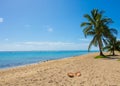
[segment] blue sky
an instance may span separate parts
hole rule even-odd
[[[97,8],[101,10],[105,10],[105,16],[107,16],[113,19],[114,23],[109,27],[113,27],[116,28],[119,32],[118,36],[117,34],[118,39],[120,39],[120,20],[119,22],[120,16],[120,10],[119,8],[120,0],[70,0],[0,0],[0,50],[2,51],[17,50],[87,50],[87,48],[91,38],[87,37],[89,38],[86,39],[83,34],[82,29],[80,26],[81,22],[86,21],[83,17],[84,14],[89,13],[93,8]],[[98,49],[93,47],[92,49]]]

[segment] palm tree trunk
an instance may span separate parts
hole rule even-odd
[[[99,46],[100,56],[104,56],[104,55],[101,48]]]
[[[102,48],[99,41],[98,42],[100,54],[100,56],[104,56],[103,51],[102,53]]]
[[[115,54],[114,49],[113,51],[113,57]]]
[[[115,52],[115,47],[113,45],[113,55],[114,57],[115,53],[114,50]]]

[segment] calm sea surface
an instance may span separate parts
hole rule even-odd
[[[50,60],[65,58],[70,58],[68,57],[76,56],[89,53],[91,52],[83,51],[2,51],[4,52],[0,52],[0,69],[2,68],[6,68],[18,66],[29,64],[40,62]]]

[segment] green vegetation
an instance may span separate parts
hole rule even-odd
[[[120,61],[120,59],[117,60]]]
[[[108,51],[114,56],[115,55],[115,51],[119,51],[120,53],[120,41],[115,38],[117,37],[115,37],[111,38],[108,42],[108,43],[103,49],[103,50],[107,50]]]
[[[103,56],[99,55],[100,56],[96,56],[95,59],[102,58],[109,58],[107,56]]]
[[[117,31],[115,29],[109,28],[109,27],[108,25],[112,23],[113,23],[112,19],[108,18],[104,16],[103,15],[104,11],[99,11],[98,9],[94,9],[92,10],[90,16],[89,14],[85,14],[84,16],[87,20],[87,22],[83,22],[81,25],[81,27],[84,27],[83,32],[85,36],[85,37],[90,36],[94,37],[93,38],[90,43],[88,49],[89,51],[91,47],[93,44],[96,48],[98,46],[99,48],[100,56],[104,56],[103,52],[102,52],[104,45],[106,45],[108,40],[113,36],[115,35],[113,34],[117,34]]]

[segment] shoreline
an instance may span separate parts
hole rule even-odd
[[[77,57],[75,56],[71,56],[73,57],[68,57],[59,59],[55,59],[43,61],[39,62],[32,63],[28,64],[30,63],[26,64],[17,66],[4,68],[0,68],[0,72],[1,71],[4,70],[2,71],[6,70],[15,69],[19,68],[24,67],[35,65],[42,64],[46,62],[53,61],[61,60],[70,58]]]
[[[66,58],[65,58],[57,60],[51,60],[49,61],[32,64],[27,65],[13,68],[6,69],[0,70],[0,86],[28,86],[26,85],[33,86],[61,86],[63,85],[68,86],[72,85],[75,86],[79,86],[83,85],[88,86],[93,86],[98,85],[96,86],[112,85],[116,85],[116,86],[120,85],[120,62],[116,60],[108,59],[94,59],[95,56],[99,54],[97,53],[91,53],[83,55]],[[79,72],[80,70],[81,76],[79,77],[74,76],[76,77],[71,78],[67,76],[67,73],[72,72],[72,73]],[[120,55],[116,57],[120,57]]]
[[[57,60],[68,59],[66,58],[70,59],[69,58],[77,57],[83,55],[87,55],[85,54],[80,54],[82,55],[78,55],[67,57],[55,59],[46,60],[37,62],[30,63],[21,65],[10,67],[0,68],[0,72],[2,70],[14,69],[13,68],[15,69],[16,68],[27,66],[31,65],[38,64],[50,61],[54,60],[52,61]],[[92,52],[86,54],[97,53],[99,52],[96,52],[92,51]],[[27,50],[27,52],[28,52],[28,51]]]

